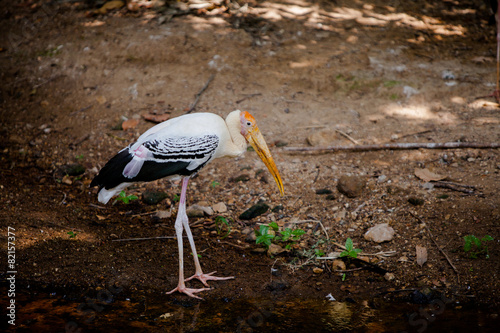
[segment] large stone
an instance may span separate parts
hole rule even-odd
[[[361,195],[366,185],[366,181],[364,178],[357,176],[350,176],[342,175],[339,180],[337,186],[338,191],[343,194],[350,198],[354,198]]]
[[[364,236],[365,240],[373,241],[379,243],[392,240],[395,233],[394,229],[387,224],[388,223],[382,223],[384,224],[379,224],[374,226],[367,231]]]

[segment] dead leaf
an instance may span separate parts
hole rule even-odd
[[[165,121],[169,119],[171,115],[166,113],[162,114],[149,113],[145,113],[141,115],[145,120],[150,121],[156,123],[160,123]]]
[[[122,129],[125,130],[132,129],[134,128],[138,125],[139,121],[138,119],[131,119],[124,121],[122,124]]]
[[[110,11],[114,9],[118,9],[124,6],[125,5],[123,1],[111,1],[107,2],[100,8],[94,11],[95,14],[100,14],[104,15],[109,11]]]
[[[418,263],[421,267],[426,262],[428,257],[427,254],[427,249],[418,245],[416,245],[416,257],[417,265]]]
[[[426,182],[443,180],[444,179],[448,176],[444,176],[431,172],[429,169],[425,168],[424,169],[416,168],[414,174],[415,172],[415,176],[422,180]]]
[[[107,217],[99,215],[96,215],[97,219],[99,220],[103,220],[107,219]]]

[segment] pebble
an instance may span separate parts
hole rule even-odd
[[[315,193],[319,195],[323,195],[327,194],[326,195],[334,193],[331,190],[327,189],[317,189]]]
[[[216,213],[223,213],[227,212],[227,206],[222,202],[220,202],[212,206],[213,211]]]
[[[148,205],[155,205],[166,199],[168,196],[168,194],[164,192],[159,191],[155,191],[147,190],[142,193],[142,202]]]
[[[323,271],[323,269],[316,267],[313,268],[313,273],[316,274],[321,274]]]
[[[188,217],[203,217],[206,215],[210,216],[214,213],[211,207],[202,206],[200,205],[194,204],[186,209],[186,214],[187,212]]]
[[[366,181],[364,178],[357,176],[348,176],[344,175],[340,177],[337,186],[338,191],[350,198],[354,198],[361,195],[366,185]]]
[[[395,278],[395,277],[394,273],[387,272],[384,276],[385,280],[390,281],[394,280]]]
[[[346,266],[343,260],[337,259],[335,259],[332,263],[332,269],[335,270],[346,270]]]
[[[270,256],[274,256],[279,254],[287,250],[284,249],[280,246],[276,244],[272,243],[271,243],[267,251],[267,254]]]
[[[159,219],[163,219],[170,218],[172,214],[171,213],[170,211],[162,210],[156,212],[156,217],[161,218]]]
[[[74,164],[70,164],[64,165],[60,167],[60,171],[64,174],[71,176],[77,176],[82,174],[86,171],[85,167],[78,163],[72,163]]]
[[[393,239],[395,232],[393,228],[391,227],[386,223],[382,223],[382,224],[375,225],[375,226],[371,228],[365,233],[364,237],[366,240],[373,241],[379,243],[387,241],[391,241]]]
[[[408,202],[413,205],[415,206],[419,206],[423,205],[425,201],[424,200],[424,199],[416,197],[410,197],[409,199],[408,197]]]
[[[254,205],[242,213],[239,217],[239,219],[244,220],[250,220],[265,213],[269,210],[270,207],[266,204],[262,202]]]
[[[334,141],[338,139],[338,135],[335,131],[328,129],[320,131],[314,133],[307,137],[307,143],[312,146],[330,146],[332,145]]]

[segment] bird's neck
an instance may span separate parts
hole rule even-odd
[[[247,143],[244,137],[241,133],[240,113],[239,109],[230,113],[226,118],[226,124],[228,128],[232,141],[233,145],[227,155],[234,156],[238,156],[245,152],[247,148]]]

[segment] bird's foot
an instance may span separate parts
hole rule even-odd
[[[216,273],[216,271],[206,274],[202,273],[197,273],[195,274],[191,277],[185,280],[186,281],[192,280],[193,279],[197,279],[201,281],[204,285],[208,287],[207,281],[212,280],[223,280],[234,279],[234,276],[228,277],[217,277],[212,275]]]
[[[202,300],[202,298],[195,295],[193,294],[199,292],[211,290],[211,288],[200,288],[198,289],[188,288],[184,285],[179,284],[177,287],[172,290],[168,292],[165,293],[168,294],[172,294],[172,293],[177,291],[178,292],[183,293],[191,297]]]

